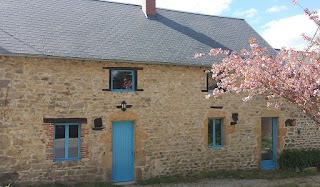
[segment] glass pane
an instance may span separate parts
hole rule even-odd
[[[208,122],[208,146],[213,146],[213,119],[209,119]]]
[[[217,146],[222,145],[222,128],[221,130],[222,126],[222,120],[220,119],[216,119],[215,122],[215,134],[216,132],[215,137],[215,142],[216,140],[215,145]]]
[[[262,160],[273,160],[273,155],[272,144],[273,146],[272,137],[272,118],[262,118],[261,131],[261,156]]]
[[[55,151],[55,158],[65,158],[65,125],[56,125],[55,128],[55,143],[54,147]]]
[[[70,125],[69,128],[69,134],[68,145],[69,143],[68,148],[69,146],[68,154],[69,158],[77,158],[78,156],[78,136],[79,138],[78,130],[79,126],[77,125]]]
[[[113,88],[111,89],[115,89],[132,90],[133,88],[133,82],[132,84],[133,78],[133,71],[126,71],[112,70],[112,78]]]
[[[208,78],[208,90],[213,90],[218,87],[217,85],[217,81],[212,78],[212,74],[208,73],[210,74],[207,74]]]

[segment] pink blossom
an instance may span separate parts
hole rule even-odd
[[[241,49],[240,53],[233,51],[230,53],[221,49],[211,49],[209,55],[213,56],[224,55],[225,58],[219,63],[214,63],[211,70],[214,79],[220,80],[219,85],[220,89],[214,89],[211,95],[216,97],[220,95],[232,92],[238,93],[243,92],[248,95],[242,99],[245,103],[250,100],[256,95],[264,95],[268,97],[267,106],[273,106],[279,109],[283,102],[291,103],[304,112],[315,121],[320,122],[320,35],[312,38],[304,35],[304,38],[310,43],[309,48],[304,51],[296,51],[292,49],[281,49],[277,56],[273,56],[269,55],[267,49],[259,46],[254,38],[249,39],[250,50]],[[320,19],[316,12],[305,9],[306,15],[320,28]],[[292,0],[293,3],[298,4],[298,0]],[[206,98],[210,98],[209,94]]]
[[[206,55],[202,53],[198,53],[194,55],[194,58],[199,58],[204,56]]]

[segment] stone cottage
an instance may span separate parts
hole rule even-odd
[[[192,55],[201,52],[206,53],[212,48],[220,48],[238,51],[243,48],[248,48],[248,38],[255,37],[261,46],[267,47],[271,54],[275,54],[271,46],[242,19],[204,15],[160,9],[156,9],[155,0],[143,0],[141,6],[94,0],[40,0],[34,1],[24,0],[16,1],[10,0],[1,3],[0,8],[0,182],[18,182],[22,183],[43,182],[111,181],[115,183],[171,175],[178,175],[223,169],[276,169],[276,160],[284,148],[320,147],[320,134],[315,124],[293,107],[288,105],[279,110],[266,107],[265,97],[260,97],[244,104],[240,96],[231,94],[215,99],[205,99],[205,95],[214,88],[215,83],[204,71],[209,68],[214,60],[208,57],[196,59]]]

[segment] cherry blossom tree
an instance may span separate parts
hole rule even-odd
[[[278,108],[284,103],[290,103],[294,105],[319,124],[320,122],[320,38],[319,34],[312,37],[303,35],[304,38],[309,41],[309,45],[305,51],[297,51],[293,49],[281,49],[276,57],[269,55],[267,49],[258,45],[255,39],[249,38],[250,50],[242,50],[238,52],[219,49],[212,49],[208,55],[223,57],[223,60],[219,63],[214,63],[211,70],[206,71],[212,73],[212,78],[218,82],[218,88],[214,89],[207,97],[215,97],[229,93],[246,93],[246,97],[242,99],[245,102],[258,95],[266,95],[268,99],[267,105]],[[305,14],[320,28],[320,20],[317,12],[304,9]],[[293,3],[300,6],[297,0],[292,0]],[[196,54],[195,57],[200,57],[204,54]]]

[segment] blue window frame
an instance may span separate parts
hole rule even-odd
[[[110,79],[111,86],[111,91],[116,92],[134,92],[136,89],[136,70],[123,70],[111,69],[110,74],[111,74]]]
[[[54,161],[75,160],[79,160],[80,158],[80,124],[78,123],[58,123],[54,125]]]
[[[223,132],[223,119],[219,118],[210,118],[208,121],[208,147],[211,148],[218,148],[223,147],[223,139],[224,141]]]

